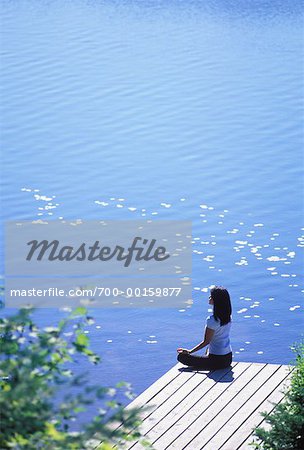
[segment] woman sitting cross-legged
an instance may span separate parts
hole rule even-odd
[[[183,348],[178,348],[178,361],[186,365],[197,369],[210,370],[222,369],[230,366],[232,361],[232,352],[230,342],[231,315],[232,311],[230,297],[228,291],[222,287],[216,286],[210,290],[209,304],[213,306],[213,315],[209,316],[206,321],[205,334],[203,341],[190,350]],[[209,352],[204,356],[195,356],[191,354],[209,345]]]

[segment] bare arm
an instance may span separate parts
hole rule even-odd
[[[207,327],[206,326],[205,331],[204,340],[196,346],[190,350],[181,348],[177,350],[179,351],[178,352],[192,353],[196,352],[205,347],[209,344],[214,334],[214,330],[211,329]]]

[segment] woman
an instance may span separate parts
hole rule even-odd
[[[210,290],[209,304],[213,306],[213,315],[208,317],[206,321],[205,334],[203,341],[190,350],[182,348],[177,349],[178,355],[177,360],[184,364],[198,369],[213,370],[225,368],[230,366],[232,361],[232,354],[229,337],[231,325],[231,315],[232,311],[229,293],[225,288],[217,286]],[[206,356],[194,356],[191,354],[201,349],[209,345],[209,353],[206,352]]]

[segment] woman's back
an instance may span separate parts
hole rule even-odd
[[[211,329],[214,330],[214,334],[209,344],[209,353],[217,355],[223,355],[228,353],[232,351],[230,343],[230,339],[229,334],[230,336],[231,321],[224,325],[220,326],[220,320],[216,320],[213,315],[207,318],[206,322],[206,326]]]

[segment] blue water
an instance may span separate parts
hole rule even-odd
[[[102,1],[86,0],[67,1],[2,1],[2,114],[4,126],[1,134],[2,166],[3,221],[17,219],[185,219],[193,221],[193,307],[186,310],[93,310],[97,323],[88,330],[93,348],[102,356],[103,364],[90,369],[92,379],[108,385],[120,380],[129,380],[138,394],[174,364],[177,346],[193,346],[201,339],[208,308],[208,286],[220,283],[229,289],[234,304],[232,342],[235,360],[289,364],[293,357],[290,346],[301,338],[303,327],[303,102],[303,9],[299,0],[279,0],[139,1]],[[54,312],[38,311],[40,323],[55,321]]]

